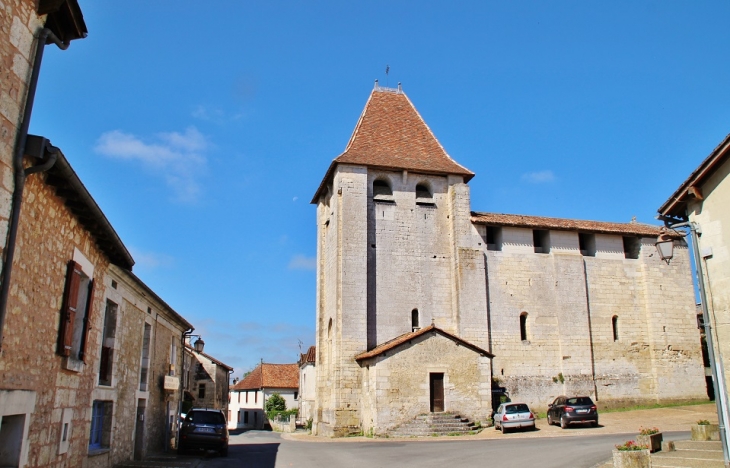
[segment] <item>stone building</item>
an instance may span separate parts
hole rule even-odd
[[[231,414],[229,421],[236,421],[235,428],[248,429],[263,429],[268,423],[265,413],[265,402],[272,394],[277,393],[285,399],[287,409],[298,408],[299,378],[299,364],[271,364],[263,362],[231,388],[230,396]]]
[[[118,437],[112,437],[109,444],[111,465],[129,459],[133,453],[135,459],[143,459],[147,454],[173,449],[177,434],[177,423],[182,397],[180,374],[183,360],[183,337],[193,330],[193,326],[173,309],[133,273],[112,264],[109,268],[105,280],[105,308],[103,328],[99,329],[101,347],[98,384],[94,391],[93,401],[111,402],[115,409],[111,423]]]
[[[317,378],[313,433],[336,437],[356,432],[387,433],[425,412],[453,411],[486,424],[493,408],[492,391],[502,391],[541,410],[556,396],[568,393],[589,394],[603,407],[628,403],[682,401],[706,398],[686,243],[676,238],[676,259],[668,265],[660,260],[653,247],[660,228],[637,223],[614,223],[472,212],[469,182],[475,175],[450,158],[401,89],[375,87],[343,153],[332,162],[314,196],[318,228],[316,340]]]
[[[233,371],[232,367],[203,352],[199,352],[187,342],[184,349],[183,376],[183,385],[185,392],[184,413],[191,407],[221,409],[230,420],[230,415],[228,411],[228,402],[230,375]]]
[[[62,153],[41,137],[29,137],[29,146],[38,157],[26,155],[26,165],[37,166],[51,157],[55,162],[48,170],[28,177],[23,194],[23,211],[20,217],[12,281],[3,331],[3,345],[0,357],[0,413],[3,429],[0,433],[0,447],[10,447],[10,452],[4,452],[2,462],[11,466],[108,466],[97,462],[108,459],[109,443],[113,430],[111,423],[115,407],[102,397],[108,390],[99,386],[100,355],[102,348],[101,333],[106,309],[104,283],[110,262],[129,270],[133,264],[131,256]],[[97,432],[92,432],[92,420],[105,421]],[[101,404],[93,402],[98,397]]]
[[[313,412],[316,394],[316,346],[311,346],[306,353],[300,355],[299,364],[299,381],[298,412],[297,419],[301,424],[305,424],[308,420],[313,418]]]
[[[715,359],[720,369],[719,379],[724,374],[726,390],[729,371],[726,356],[730,356],[730,211],[728,208],[730,199],[730,135],[727,135],[662,205],[658,210],[659,215],[665,218],[671,224],[687,221],[695,222],[699,228],[698,244],[704,275],[702,279],[707,295],[707,308],[715,349]],[[723,397],[727,402],[727,394]]]

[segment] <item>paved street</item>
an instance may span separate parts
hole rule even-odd
[[[253,431],[233,437],[228,458],[208,458],[200,464],[200,468],[219,468],[244,466],[248,468],[275,468],[294,467],[298,468],[343,467],[352,468],[429,467],[438,468],[458,466],[482,466],[489,460],[503,467],[539,466],[544,468],[593,467],[609,458],[614,445],[626,440],[626,435],[618,434],[590,436],[535,438],[508,438],[485,440],[429,440],[328,443],[305,442],[288,439],[277,433]],[[689,432],[666,434],[667,438],[689,438]]]
[[[503,467],[539,466],[549,468],[590,468],[609,460],[614,445],[634,438],[640,427],[658,426],[663,432],[665,440],[689,439],[689,425],[700,419],[716,420],[714,404],[703,405],[601,414],[601,427],[576,427],[563,430],[555,426],[547,426],[546,420],[539,420],[535,431],[504,434],[489,428],[474,436],[409,439],[370,439],[362,437],[331,440],[302,434],[283,434],[260,431],[253,431],[231,435],[229,457],[223,458],[211,453],[204,457],[192,454],[177,456],[171,453],[167,456],[124,465],[125,467],[210,468],[244,467],[249,468],[324,468],[429,467],[483,466],[488,459]]]

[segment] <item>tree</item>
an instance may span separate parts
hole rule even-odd
[[[277,393],[273,393],[267,400],[265,404],[265,409],[268,414],[275,411],[277,412],[286,410],[286,402],[282,396]]]

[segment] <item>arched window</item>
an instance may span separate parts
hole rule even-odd
[[[415,331],[420,329],[419,320],[419,314],[418,309],[413,309],[411,314],[412,326],[412,331]]]
[[[373,199],[391,199],[392,195],[392,190],[388,182],[382,179],[378,179],[373,182]]]
[[[520,336],[522,341],[527,341],[527,319],[528,315],[525,311],[520,314]]]
[[[619,340],[618,329],[618,316],[614,315],[612,318],[612,324],[613,338],[614,342]]]

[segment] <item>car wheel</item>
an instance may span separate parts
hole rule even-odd
[[[563,415],[560,420],[560,425],[562,429],[566,429],[568,426],[568,424],[566,419]]]
[[[554,423],[550,414],[548,412],[547,418],[547,422],[549,426],[552,426]]]
[[[497,423],[495,421],[494,424],[494,428],[495,430],[499,430],[499,427]]]
[[[228,455],[228,446],[225,446],[224,448],[220,450],[220,456],[223,457],[227,457]]]
[[[181,443],[179,443],[177,450],[178,454],[180,454],[184,453],[187,449],[185,445]]]
[[[594,420],[596,421],[592,421],[591,425],[593,426],[591,427],[598,427],[598,420]]]
[[[506,434],[507,433],[507,429],[502,425],[500,426],[502,434]]]

